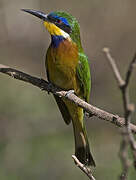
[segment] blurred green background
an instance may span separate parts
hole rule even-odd
[[[20,11],[21,8],[29,8],[43,11],[46,13],[56,10],[61,10],[69,12],[77,18],[80,23],[81,29],[82,44],[90,61],[92,77],[92,84],[91,103],[110,112],[118,114],[122,116],[123,112],[121,96],[110,68],[101,49],[106,46],[110,47],[122,74],[124,76],[130,61],[136,49],[136,15],[135,11],[136,7],[136,0],[83,0],[85,1],[73,0],[66,1],[46,0],[0,0],[0,63],[13,67],[36,76],[46,78],[45,74],[44,59],[46,51],[50,42],[49,35],[39,19]],[[66,126],[62,119],[55,102],[52,96],[30,85],[10,78],[0,73],[0,180],[22,180],[26,179],[35,180],[53,179],[64,180],[73,179],[84,180],[88,178],[74,165],[71,155],[74,153],[74,146],[72,126]],[[118,154],[121,140],[120,129],[113,125],[95,118],[86,121],[89,138],[94,156],[96,160],[97,166],[94,172],[96,179],[101,180],[113,180],[117,179],[121,171],[121,166]],[[136,104],[136,72],[134,72],[130,86],[131,100]],[[136,174],[135,176],[132,168],[128,179],[136,179]]]

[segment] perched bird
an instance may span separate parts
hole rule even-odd
[[[27,9],[22,9],[22,10],[35,16],[43,20],[43,24],[51,35],[51,43],[47,51],[45,64],[46,68],[47,75],[49,82],[65,90],[74,90],[75,94],[79,97],[87,102],[89,101],[91,80],[90,75],[90,71],[87,57],[85,54],[81,44],[80,35],[80,28],[78,23],[76,19],[71,15],[67,13],[63,12],[54,12],[47,14],[42,13],[44,12]],[[84,112],[82,108],[69,101],[64,98],[60,98],[54,95],[54,97],[64,120],[67,125],[72,121],[73,125],[75,141],[75,154],[79,161],[88,166],[95,166],[95,163],[91,154],[84,121]]]

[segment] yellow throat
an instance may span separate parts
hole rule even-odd
[[[44,25],[48,31],[51,35],[62,36],[65,38],[70,38],[69,34],[65,32],[54,24],[46,21],[44,21]]]

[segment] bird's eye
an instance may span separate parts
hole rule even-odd
[[[55,21],[59,24],[61,24],[63,22],[59,19],[58,19]]]

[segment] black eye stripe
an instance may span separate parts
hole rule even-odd
[[[72,30],[70,26],[63,23],[61,20],[57,19],[54,17],[50,15],[48,15],[48,19],[50,23],[51,21],[53,23],[64,31],[68,33],[69,35],[72,31]]]
[[[68,33],[69,34],[72,32],[71,27],[66,25],[63,23],[59,24],[55,24],[64,31]]]

